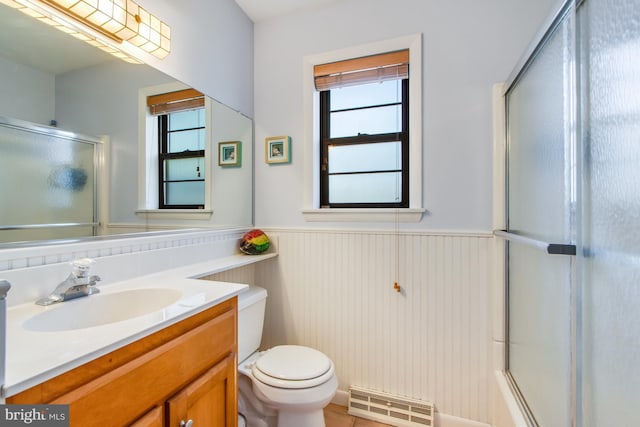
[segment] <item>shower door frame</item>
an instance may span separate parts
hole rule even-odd
[[[577,353],[580,338],[580,298],[577,277],[576,238],[578,230],[577,222],[579,211],[575,204],[576,198],[580,191],[580,181],[576,170],[580,165],[580,137],[577,122],[579,111],[579,99],[577,83],[578,46],[576,33],[577,29],[577,9],[584,0],[562,0],[557,3],[553,13],[549,16],[503,86],[500,94],[501,102],[497,109],[502,115],[503,122],[497,124],[503,128],[498,130],[498,139],[502,139],[503,152],[498,154],[497,161],[502,161],[504,168],[496,178],[497,189],[502,193],[502,205],[495,205],[504,212],[496,218],[494,235],[504,241],[503,273],[504,285],[503,324],[504,344],[504,374],[508,385],[527,423],[531,426],[538,426],[535,416],[509,370],[510,345],[509,332],[509,242],[513,241],[545,251],[550,255],[560,255],[571,256],[569,277],[570,283],[570,364],[571,368],[570,379],[571,394],[570,403],[571,423],[573,427],[579,426],[580,408],[580,359]],[[569,218],[571,241],[567,243],[545,242],[508,232],[509,204],[509,139],[507,95],[525,73],[545,46],[550,37],[563,23],[565,19],[570,19],[570,37],[567,42],[572,60],[568,69],[570,97],[565,104],[568,110],[571,124],[568,140],[572,157],[571,190],[574,207],[573,217]]]
[[[0,126],[5,128],[36,135],[42,135],[71,141],[76,143],[85,144],[92,146],[93,171],[92,176],[93,185],[91,190],[93,195],[92,206],[92,217],[91,222],[84,222],[80,223],[74,222],[4,225],[0,224],[0,230],[32,230],[58,228],[92,227],[92,236],[84,237],[94,237],[100,235],[104,230],[108,216],[107,187],[108,178],[106,174],[106,156],[109,140],[108,136],[95,137],[39,124],[6,116],[0,116]],[[39,239],[18,242],[0,243],[0,249],[6,248],[27,247],[47,244],[48,240]],[[68,242],[80,239],[77,237],[63,239]],[[55,244],[55,240],[51,240],[52,244]]]

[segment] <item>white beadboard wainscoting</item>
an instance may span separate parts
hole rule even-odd
[[[269,293],[262,346],[266,348],[282,343],[306,345],[324,351],[335,363],[342,392],[352,385],[410,398],[432,401],[441,416],[441,425],[463,425],[446,421],[442,418],[473,420],[482,423],[491,423],[491,397],[493,377],[491,292],[493,235],[482,232],[421,232],[353,231],[280,229],[262,229],[277,242],[279,257],[252,267],[216,275],[216,279],[254,283],[267,289]],[[399,294],[393,286],[396,279],[401,287]]]

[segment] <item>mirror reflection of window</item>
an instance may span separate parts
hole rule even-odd
[[[206,127],[204,101],[204,96],[195,90],[190,89],[148,97],[147,103],[152,114],[157,115],[158,125],[158,152],[160,177],[159,184],[159,209],[203,209],[205,202],[205,178],[204,168]]]

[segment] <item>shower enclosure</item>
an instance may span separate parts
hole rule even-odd
[[[96,235],[98,226],[97,203],[97,166],[100,162],[102,141],[96,138],[87,137],[50,127],[4,117],[0,117],[0,231],[0,243],[82,237]]]
[[[640,426],[640,412],[633,407],[640,392],[640,176],[640,8],[631,0],[564,1],[511,77],[504,93],[506,117],[506,229],[495,233],[505,239],[507,321],[506,370],[510,383],[531,425],[555,427],[568,426]]]

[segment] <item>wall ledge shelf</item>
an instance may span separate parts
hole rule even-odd
[[[276,251],[258,255],[236,254],[207,261],[188,265],[181,267],[171,269],[172,273],[175,273],[181,276],[193,279],[197,279],[218,273],[253,264],[277,257],[278,253]]]

